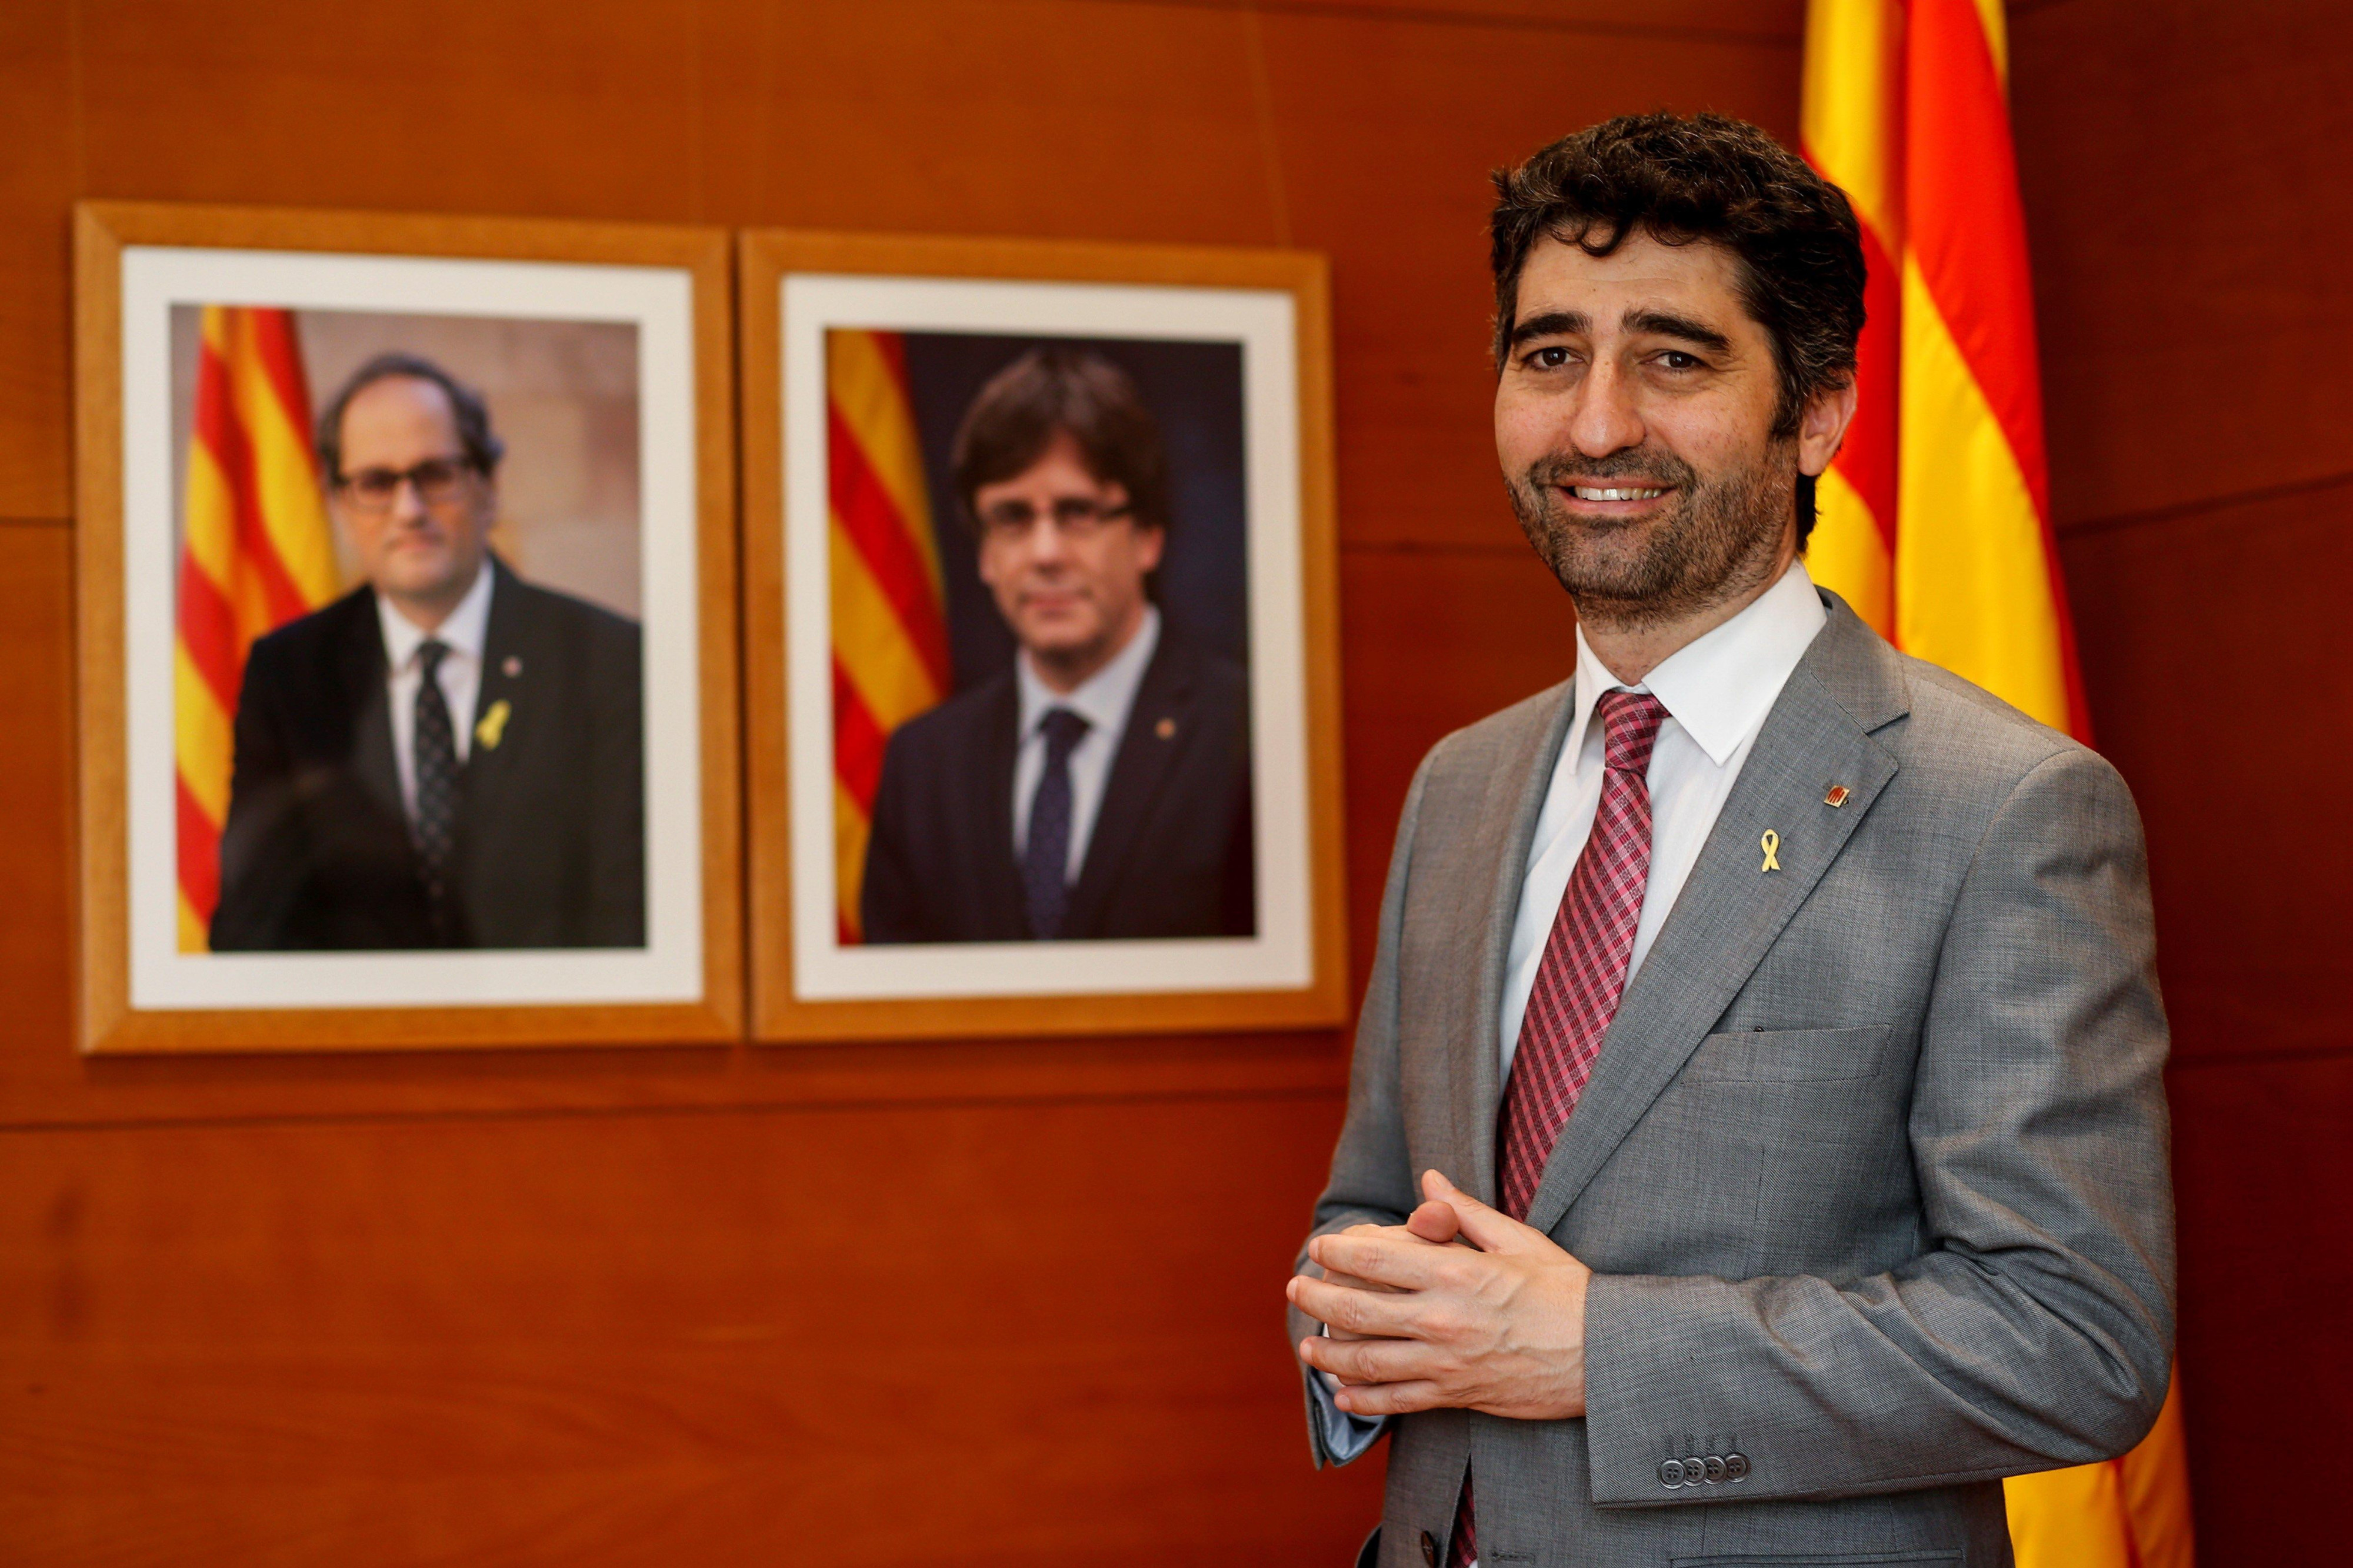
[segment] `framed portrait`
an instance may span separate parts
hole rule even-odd
[[[764,1041],[1324,1026],[1345,1019],[1326,268],[1304,253],[765,231],[740,238],[754,1034]]]
[[[77,209],[78,564],[80,732],[79,1037],[87,1051],[209,1051],[711,1041],[741,1037],[743,996],[729,243],[722,230],[93,202]]]

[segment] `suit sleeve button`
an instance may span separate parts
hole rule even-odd
[[[1711,1484],[1722,1482],[1726,1479],[1727,1463],[1722,1456],[1710,1455],[1704,1460],[1704,1480]]]
[[[1438,1562],[1438,1545],[1434,1535],[1426,1530],[1420,1532],[1419,1543],[1422,1556],[1426,1563],[1435,1568]]]
[[[1684,1483],[1685,1468],[1683,1461],[1676,1458],[1669,1458],[1662,1461],[1658,1470],[1659,1479],[1662,1485],[1670,1489],[1681,1487]]]
[[[1730,1482],[1739,1482],[1749,1475],[1751,1468],[1749,1459],[1745,1454],[1736,1452],[1724,1456],[1723,1462],[1725,1479]]]

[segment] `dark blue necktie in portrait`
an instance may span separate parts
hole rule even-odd
[[[1071,752],[1091,727],[1088,721],[1071,710],[1057,707],[1045,713],[1040,725],[1047,744],[1045,764],[1031,803],[1024,853],[1023,876],[1030,934],[1038,940],[1053,940],[1060,935],[1069,899],[1068,861],[1073,815],[1073,799],[1070,766]]]

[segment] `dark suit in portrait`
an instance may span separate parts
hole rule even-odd
[[[646,933],[640,630],[637,624],[582,601],[524,583],[493,557],[485,567],[495,574],[484,644],[470,754],[459,773],[447,900],[436,911],[403,804],[389,710],[386,656],[375,590],[365,587],[257,641],[248,657],[236,721],[231,805],[221,844],[222,889],[210,931],[215,951],[642,947]]]
[[[1247,679],[1240,667],[1187,646],[1172,628],[1164,632],[1130,710],[1059,937],[1065,940],[1249,936],[1256,931]],[[1012,825],[1019,709],[1016,678],[1011,668],[900,727],[889,740],[876,795],[860,902],[865,940],[869,943],[1021,941],[1031,937]]]

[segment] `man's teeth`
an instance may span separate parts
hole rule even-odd
[[[1627,489],[1577,486],[1571,489],[1578,499],[1593,501],[1643,500],[1665,494],[1665,488]]]

